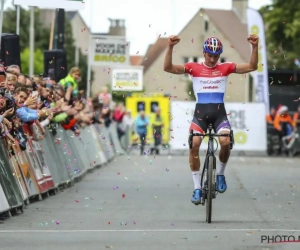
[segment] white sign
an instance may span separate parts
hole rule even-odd
[[[114,69],[112,72],[112,91],[142,91],[143,89],[143,69],[139,68],[132,68],[128,69]]]
[[[89,58],[91,65],[106,66],[119,66],[130,65],[129,44],[125,39],[117,39],[111,36],[106,38],[100,37],[92,37],[91,42]]]
[[[45,8],[51,8],[56,9],[56,8],[72,10],[84,10],[85,6],[85,4],[83,0],[14,0],[14,4],[16,5],[20,5],[35,6]]]
[[[256,92],[256,96],[255,98],[256,102],[260,102],[265,103],[266,114],[270,113],[269,106],[269,93],[268,74],[267,57],[265,37],[264,25],[262,17],[258,11],[250,8],[247,9],[248,25],[248,30],[249,34],[254,34],[259,36],[259,46],[258,59],[259,57],[258,65],[258,69],[251,73],[254,79],[255,86]]]
[[[267,147],[267,130],[265,117],[266,117],[265,107],[264,103],[227,103],[225,106],[232,129],[234,133],[235,143],[232,150],[255,151],[266,151]],[[170,147],[175,150],[182,149],[189,149],[188,142],[189,131],[190,123],[193,118],[195,102],[189,102],[180,101],[176,102],[172,102],[171,107],[172,119],[171,123],[172,135],[174,138],[170,137]],[[201,145],[201,150],[207,150],[207,136]]]

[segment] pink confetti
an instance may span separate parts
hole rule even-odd
[[[125,198],[127,196],[124,194],[122,194],[122,198]]]

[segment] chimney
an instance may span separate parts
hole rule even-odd
[[[109,17],[110,24],[109,31],[109,35],[114,36],[123,36],[125,37],[126,35],[125,20],[121,19],[110,19]]]
[[[239,18],[240,19],[242,23],[246,24],[247,22],[247,16],[248,0],[232,0],[232,8],[233,10]]]

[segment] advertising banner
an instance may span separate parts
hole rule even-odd
[[[264,103],[227,103],[225,105],[231,127],[234,133],[235,143],[233,150],[254,151],[266,151],[267,147],[267,133],[265,117],[266,117],[265,107]],[[171,126],[172,132],[170,142],[171,149],[179,149],[185,150],[189,149],[188,145],[189,127],[194,114],[195,102],[189,102],[179,101],[171,103]],[[206,150],[208,138],[206,136],[201,145],[201,150]]]
[[[79,10],[84,10],[85,4],[83,0],[54,0],[48,1],[50,0],[14,0],[14,4],[16,5],[20,5],[33,6],[45,8],[51,8],[55,9],[58,8],[62,9]]]
[[[255,98],[255,102],[261,102],[265,104],[266,113],[268,114],[270,109],[269,108],[269,93],[268,74],[267,55],[266,48],[265,33],[263,19],[258,11],[250,8],[247,9],[248,26],[248,30],[249,34],[253,34],[259,36],[259,46],[258,59],[259,57],[258,65],[258,69],[250,74],[253,76],[256,91]],[[251,47],[252,49],[252,44]]]
[[[119,66],[130,65],[129,44],[125,39],[117,39],[113,37],[109,36],[105,37],[100,37],[94,36],[96,37],[91,37],[91,43],[89,51],[89,64],[97,66],[108,66],[112,67],[115,66]]]
[[[114,69],[112,72],[112,85],[111,87],[112,91],[142,91],[143,89],[143,69],[141,68],[131,68],[127,69]]]

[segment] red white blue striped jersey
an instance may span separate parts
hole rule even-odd
[[[207,66],[203,63],[197,63],[192,62],[184,64],[185,72],[192,76],[193,88],[197,102],[202,104],[217,103],[224,103],[224,96],[226,89],[226,85],[228,76],[232,73],[236,73],[236,64],[231,62],[218,63],[215,67],[211,68]]]

